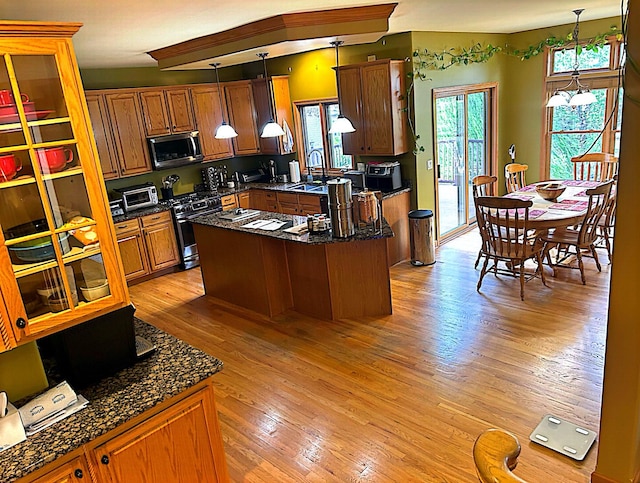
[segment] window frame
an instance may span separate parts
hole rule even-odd
[[[324,152],[329,154],[329,156],[325,156],[323,160],[325,165],[325,172],[330,175],[341,175],[346,169],[333,167],[332,153],[329,143],[329,132],[330,127],[327,122],[326,107],[327,104],[339,104],[337,96],[336,97],[322,98],[299,101],[293,101],[293,107],[296,133],[297,151],[299,155],[300,168],[303,172],[307,170],[307,165],[305,143],[303,128],[303,121],[300,112],[300,108],[310,106],[320,106],[320,117],[323,133],[322,139]],[[318,174],[322,172],[322,168],[315,167],[311,167],[312,174]],[[348,169],[353,169],[354,161],[354,156],[350,154],[352,161],[352,166]]]
[[[605,101],[605,122],[615,106],[621,84],[620,79],[620,71],[617,67],[620,63],[622,52],[623,43],[615,37],[609,37],[606,42],[610,45],[609,68],[580,69],[580,81],[591,89],[607,89]],[[553,131],[553,113],[555,108],[549,108],[545,106],[543,112],[543,138],[544,148],[541,154],[540,179],[550,179],[551,163],[551,147],[553,135],[565,133],[597,133],[601,131]],[[565,87],[571,80],[571,72],[553,72],[555,52],[564,49],[546,47],[545,52],[545,72],[544,83],[545,103],[557,88]],[[617,126],[618,109],[613,114],[611,120],[605,127],[602,136],[602,152],[614,153],[616,134],[621,131]]]

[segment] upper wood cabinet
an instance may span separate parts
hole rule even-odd
[[[353,124],[357,131],[342,135],[344,153],[354,155],[376,155],[395,156],[409,151],[406,105],[405,74],[404,61],[386,59],[377,61],[340,67],[338,73],[341,92],[341,111]]]
[[[253,155],[261,153],[257,123],[257,117],[253,94],[252,82],[248,80],[246,81],[240,81],[228,82],[224,84],[225,95],[231,125],[239,135],[232,140],[235,155]]]
[[[0,121],[0,144],[4,152],[3,173],[0,177],[0,294],[0,350],[65,328],[128,304],[129,298],[119,255],[106,192],[100,173],[99,155],[92,139],[88,105],[80,88],[82,84],[72,51],[71,37],[80,24],[1,22],[0,26],[0,89],[28,95],[30,101],[22,101],[19,94],[14,96],[16,113]],[[107,289],[103,297],[93,300],[84,297],[82,287],[105,283]]]
[[[112,131],[110,127],[106,104],[103,95],[92,93],[87,93],[86,100],[100,162],[101,167],[104,179],[113,179],[119,177],[119,166],[115,149]]]
[[[180,132],[191,131],[195,130],[195,125],[192,106],[188,88],[184,87],[178,88],[140,90],[140,95],[143,111],[145,130],[147,136],[152,136]]]
[[[138,93],[133,90],[118,90],[104,94],[107,109],[120,171],[120,176],[127,176],[141,174],[152,170],[145,134],[141,107]]]
[[[195,118],[199,134],[202,153],[204,157],[204,161],[209,161],[233,157],[233,147],[231,139],[218,139],[214,138],[216,130],[221,124],[223,120],[223,111],[224,113],[224,119],[228,119],[226,108],[224,101],[224,95],[222,96],[223,102],[221,106],[220,98],[217,86],[212,85],[210,86],[200,86],[191,88],[191,93]]]
[[[288,76],[276,76],[269,78],[269,84],[263,78],[252,80],[252,87],[256,111],[258,133],[262,132],[263,128],[271,119],[271,103],[275,117],[275,121],[285,130],[285,135],[273,138],[259,138],[261,151],[262,154],[274,154],[279,155],[292,153],[296,149],[293,134],[294,130]],[[269,89],[273,95],[273,103],[271,99]]]

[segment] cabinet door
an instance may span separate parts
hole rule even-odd
[[[237,194],[238,203],[239,207],[244,208],[250,208],[251,203],[251,199],[250,192],[245,192],[241,193]]]
[[[33,481],[33,483],[90,483],[94,481],[91,476],[85,456],[80,456],[70,462],[59,467],[51,471],[45,475]]]
[[[180,256],[178,250],[176,237],[170,213],[166,212],[150,215],[141,218],[146,247],[147,254],[149,258],[149,267],[151,272],[177,265],[180,261]]]
[[[225,83],[224,87],[231,124],[239,135],[232,139],[235,155],[248,155],[260,153],[259,136],[257,129],[256,114],[252,91],[251,81],[238,81],[236,82]]]
[[[226,110],[223,97],[223,104],[221,104],[221,96],[219,95],[217,86],[209,87],[193,87],[191,91],[196,123],[198,128],[202,152],[205,161],[229,158],[233,157],[233,146],[230,139],[217,139],[214,137],[217,129],[222,123],[223,119],[223,108],[224,110],[224,119],[227,119]]]
[[[359,155],[366,154],[365,145],[365,123],[363,123],[363,114],[361,80],[360,71],[360,67],[341,67],[339,70],[339,79],[341,92],[340,107],[341,113],[351,121],[355,129],[355,132],[342,134],[343,150],[344,154]]]
[[[238,205],[236,195],[232,194],[228,195],[226,195],[221,197],[221,205],[223,210],[228,210],[233,209],[238,207]]]
[[[391,155],[394,151],[394,143],[392,119],[391,90],[390,72],[388,63],[362,67],[361,73],[363,117],[366,121],[365,127],[365,155]]]
[[[264,78],[251,80],[251,84],[256,114],[256,123],[258,135],[263,131],[265,125],[275,118],[272,117],[273,104],[269,93],[270,85]],[[266,138],[259,137],[260,151],[263,154],[280,154],[280,147],[279,143],[280,139],[278,137]]]
[[[14,94],[16,115],[0,123],[0,144],[4,150],[0,183],[0,290],[4,306],[0,312],[3,319],[10,324],[15,340],[19,343],[37,338],[42,333],[56,331],[127,304],[129,300],[110,217],[106,192],[100,173],[99,156],[90,137],[91,128],[79,77],[71,51],[71,39],[46,37],[47,24],[39,25],[42,37],[2,39],[4,56],[0,60],[0,89],[10,89]],[[85,297],[85,288],[104,287],[99,298]],[[51,25],[52,33],[62,32]]]
[[[120,176],[136,175],[152,171],[145,135],[141,107],[137,93],[133,91],[105,94],[105,99],[107,106],[118,158],[120,165]]]
[[[195,126],[191,101],[188,88],[177,88],[175,89],[166,89],[165,93],[169,111],[170,128],[172,132],[185,132],[195,130]]]
[[[117,178],[119,177],[118,163],[113,139],[113,135],[110,127],[107,110],[103,95],[87,93],[86,96],[87,105],[91,122],[103,176],[105,180]]]
[[[163,90],[153,90],[140,92],[140,100],[142,105],[145,129],[147,135],[152,136],[156,135],[169,134],[171,131],[168,111]]]
[[[208,390],[202,390],[119,436],[94,449],[93,456],[101,482],[112,482],[143,483],[154,482],[172,483],[185,482],[227,482],[228,478],[212,393]]]
[[[141,230],[137,230],[118,236],[118,244],[126,278],[128,280],[134,279],[149,274],[149,269],[144,241]]]
[[[322,207],[321,200],[321,196],[302,194],[298,194],[299,204],[299,214],[303,215],[314,214],[318,214],[323,212]]]

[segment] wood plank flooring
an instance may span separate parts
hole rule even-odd
[[[203,295],[200,269],[174,273],[133,286],[131,292],[137,316],[223,360],[225,369],[215,377],[217,402],[231,478],[237,482],[477,482],[471,453],[474,440],[485,428],[500,427],[516,433],[523,447],[516,473],[529,482],[588,482],[596,461],[597,442],[583,462],[577,462],[529,442],[529,434],[547,412],[598,431],[601,396],[610,265],[602,251],[603,273],[598,273],[592,260],[586,258],[587,286],[581,285],[579,271],[563,270],[544,287],[538,278],[526,283],[524,303],[520,299],[517,279],[487,275],[480,294],[475,289],[480,270],[472,269],[480,242],[476,231],[452,241],[437,250],[437,263],[430,267],[413,267],[406,261],[391,268],[393,309],[392,316],[334,321],[314,319],[291,312],[270,319]]]

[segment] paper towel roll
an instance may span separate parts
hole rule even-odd
[[[295,183],[300,182],[301,177],[300,176],[300,169],[299,162],[297,161],[290,161],[289,164],[290,178],[290,182]]]

